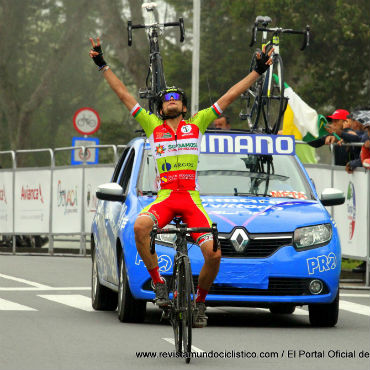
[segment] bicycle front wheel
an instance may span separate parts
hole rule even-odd
[[[177,270],[175,286],[176,297],[174,298],[175,302],[175,310],[176,314],[173,323],[176,351],[184,356],[188,364],[191,358],[192,332],[192,323],[193,303],[191,295],[192,291],[192,277],[190,263],[187,258],[181,258],[177,266]]]
[[[278,133],[280,126],[287,104],[287,98],[284,97],[284,75],[283,64],[281,56],[278,54],[274,56],[274,64],[267,70],[263,88],[261,111],[266,133],[276,134]]]

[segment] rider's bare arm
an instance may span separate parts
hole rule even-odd
[[[105,79],[106,79],[112,89],[129,110],[131,111],[133,107],[137,104],[137,100],[130,94],[127,88],[123,83],[112,71],[109,67],[102,67],[101,69]],[[96,51],[96,47],[100,47],[100,40],[101,39],[97,38],[96,43],[91,37],[90,39],[93,49],[90,50],[89,54],[92,59],[100,54]]]
[[[272,60],[271,56],[274,50],[273,48],[268,52],[268,56],[264,55],[265,50],[264,46],[262,54],[257,55],[257,60],[262,62],[258,65],[258,72],[255,70],[251,72],[244,78],[236,84],[229,89],[217,102],[222,111],[223,111],[244,92],[250,87],[267,68],[272,64]]]
[[[131,111],[133,107],[137,104],[137,100],[130,94],[127,88],[112,71],[113,70],[109,69],[104,72],[103,71],[104,77],[109,84],[112,89],[117,95],[121,101],[125,104],[129,111]]]
[[[223,111],[244,92],[257,80],[260,75],[255,71],[253,71],[250,73],[244,78],[236,84],[229,89],[217,102],[217,103],[221,109]]]

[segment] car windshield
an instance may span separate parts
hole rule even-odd
[[[309,185],[294,157],[286,155],[259,155],[237,154],[211,154],[201,153],[198,167],[198,180],[201,195],[221,195],[244,196],[262,196],[284,198],[313,199]],[[157,178],[154,160],[150,150],[145,150],[138,187],[139,194],[145,195],[157,193],[156,179]]]

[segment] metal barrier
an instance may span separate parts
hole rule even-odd
[[[49,239],[48,254],[54,254],[54,239],[59,235],[76,235],[80,237],[80,244],[79,255],[86,255],[86,238],[90,233],[90,227],[96,204],[95,189],[99,184],[110,181],[114,166],[118,159],[118,151],[126,147],[125,145],[97,145],[88,147],[80,146],[49,149],[37,149],[10,151],[0,151],[0,156],[11,155],[11,168],[0,169],[0,235],[12,237],[12,246],[11,253],[17,254],[16,235],[47,235]],[[46,167],[17,168],[17,155],[22,154],[46,153],[50,154],[50,165]],[[85,156],[86,150],[95,148],[104,149],[110,149],[114,152],[109,164],[86,164]],[[82,150],[83,163],[79,165],[56,166],[55,156],[57,152],[77,150]],[[65,180],[65,187],[63,187],[61,178]]]

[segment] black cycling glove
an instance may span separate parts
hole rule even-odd
[[[94,62],[99,68],[100,71],[104,66],[108,65],[107,64],[103,58],[103,54],[102,50],[101,45],[97,46],[95,46],[94,45],[93,50],[100,53],[92,58]]]
[[[267,53],[268,52],[264,53],[260,50],[258,50],[256,51],[260,54],[260,58],[258,59],[256,55],[256,64],[254,68],[254,70],[259,74],[261,75],[271,66],[265,63],[271,58],[267,55]]]

